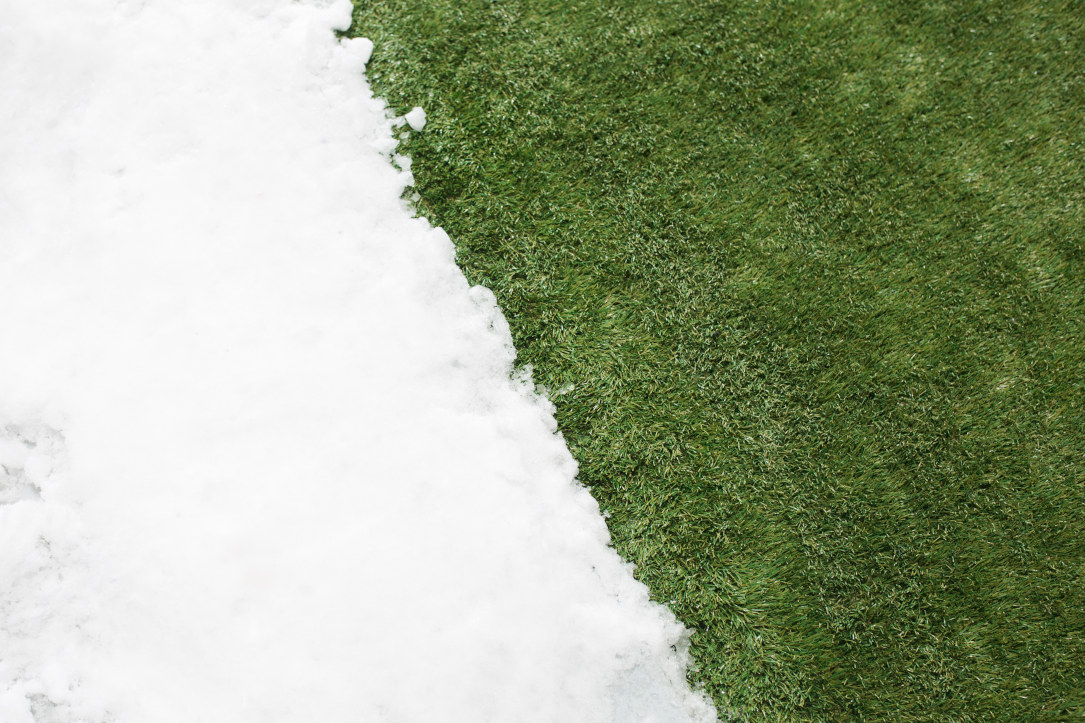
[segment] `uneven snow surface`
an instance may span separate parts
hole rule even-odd
[[[685,685],[684,631],[607,546],[608,532],[555,426],[550,405],[523,379],[510,379],[514,355],[505,321],[488,290],[467,286],[446,233],[411,215],[400,198],[412,178],[392,165],[394,122],[363,79],[369,41],[338,41],[332,30],[349,24],[348,0],[0,0],[0,721],[7,723],[510,721],[714,720],[710,706]]]

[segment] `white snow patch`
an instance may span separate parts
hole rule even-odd
[[[492,293],[464,281],[447,234],[410,215],[401,199],[411,172],[392,167],[394,121],[362,75],[373,44],[333,36],[351,21],[349,0],[0,0],[0,721],[11,722],[546,721],[713,720],[710,704],[685,685],[684,629],[646,594],[611,548],[597,504],[575,481],[576,466],[556,428],[550,404],[512,374],[515,350]]]
[[[403,117],[413,131],[421,131],[424,127],[426,123],[426,114],[422,107],[415,107]]]

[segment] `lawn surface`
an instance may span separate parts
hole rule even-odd
[[[608,518],[615,544],[659,600],[694,630],[695,681],[705,685],[726,720],[1060,720],[1085,716],[1085,71],[1085,10],[1078,2],[857,2],[517,0],[358,0],[353,32],[376,41],[370,81],[399,113],[422,104],[430,123],[404,145],[414,162],[420,212],[449,231],[469,279],[493,289],[509,320],[520,356],[557,401],[559,425]]]

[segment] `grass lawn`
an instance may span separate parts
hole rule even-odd
[[[369,77],[398,113],[422,104],[430,123],[408,140],[422,213],[449,231],[469,279],[493,288],[510,322],[521,359],[556,397],[559,424],[609,522],[615,545],[658,599],[694,630],[695,681],[707,687],[725,720],[1011,721],[1081,719],[1085,714],[1085,11],[1080,2],[684,0],[357,0],[354,32],[377,42]]]

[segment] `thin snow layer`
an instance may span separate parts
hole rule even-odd
[[[363,78],[371,43],[334,37],[351,16],[348,0],[0,0],[0,722],[511,721],[713,720],[710,704],[687,687],[684,629],[655,603],[613,551],[595,500],[574,482],[576,467],[556,429],[551,406],[515,374],[509,330],[489,291],[465,282],[446,233],[413,216],[400,198],[412,177],[392,165],[394,124]]]

